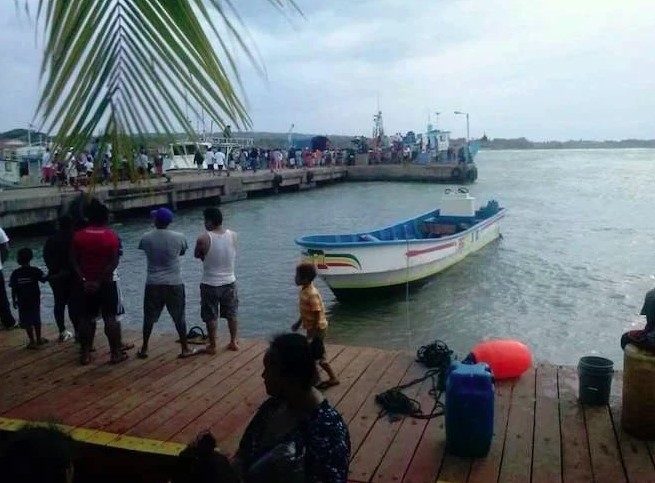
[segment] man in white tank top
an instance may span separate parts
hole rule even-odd
[[[216,351],[217,324],[219,317],[227,319],[230,336],[229,350],[238,350],[237,326],[238,297],[234,267],[235,265],[237,234],[227,229],[222,226],[223,219],[221,211],[217,208],[211,207],[204,210],[204,222],[206,231],[198,237],[195,248],[194,256],[203,262],[203,272],[200,286],[201,304],[201,319],[206,323],[209,343],[204,352],[215,355]]]

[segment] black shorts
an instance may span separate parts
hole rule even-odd
[[[86,318],[94,319],[101,315],[104,317],[114,317],[123,312],[121,309],[121,302],[116,281],[111,282],[105,282],[101,283],[99,289],[93,293],[85,293],[82,288],[80,295],[80,311]]]
[[[32,327],[36,326],[41,325],[40,306],[35,307],[19,308],[18,311],[19,325],[23,328]]]
[[[219,286],[213,286],[205,284],[200,284],[201,306],[201,318],[205,323],[219,318],[232,319],[236,319],[238,308],[238,296],[236,283]]]

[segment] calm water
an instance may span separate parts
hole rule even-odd
[[[325,285],[319,283],[328,304],[331,342],[411,349],[440,337],[462,356],[478,341],[488,338],[519,338],[530,346],[539,360],[575,364],[581,355],[599,353],[621,364],[620,333],[643,322],[639,314],[644,293],[655,285],[655,226],[652,208],[655,204],[655,150],[573,150],[569,151],[526,151],[480,152],[478,160],[480,179],[470,190],[481,202],[493,197],[510,210],[503,227],[504,238],[449,269],[407,299],[383,300],[366,307],[350,307],[337,303]],[[434,208],[445,186],[424,184],[372,183],[368,184],[342,184],[312,191],[244,201],[223,206],[226,224],[240,234],[237,274],[241,301],[240,319],[242,336],[265,337],[290,326],[297,318],[296,293],[292,276],[299,252],[292,239],[301,234],[371,229]],[[149,219],[131,220],[115,226],[125,243],[125,253],[119,268],[128,309],[124,325],[139,328],[146,259],[136,248],[140,235],[148,229]],[[187,284],[189,325],[198,324],[200,264],[188,253],[181,264]],[[173,228],[185,233],[191,246],[202,227],[201,208],[179,211]],[[13,248],[27,245],[40,248],[44,238],[14,239]],[[44,290],[43,314],[50,314],[52,301],[49,289]],[[167,315],[160,320],[158,330],[173,331]],[[8,263],[6,277],[15,265]]]

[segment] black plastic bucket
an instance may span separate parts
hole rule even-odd
[[[579,359],[578,365],[579,387],[579,401],[584,404],[593,405],[604,405],[609,403],[610,392],[613,373],[613,362],[606,358],[594,356],[586,356]]]

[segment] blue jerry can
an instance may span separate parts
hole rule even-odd
[[[451,454],[464,457],[485,457],[489,451],[493,434],[494,408],[494,381],[489,367],[487,363],[465,364],[457,361],[452,363],[446,385],[445,427],[446,431],[446,449]]]

